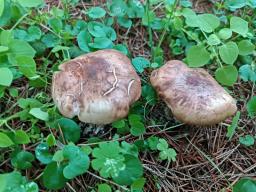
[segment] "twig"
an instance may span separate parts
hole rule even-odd
[[[103,96],[104,96],[110,93],[116,88],[118,81],[115,70],[115,68],[113,68],[113,72],[112,70],[115,80],[115,81],[110,89],[103,94]]]

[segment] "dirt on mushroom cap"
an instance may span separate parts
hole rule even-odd
[[[171,110],[174,116],[179,120],[183,122],[188,124],[199,125],[210,125],[218,123],[224,120],[235,113],[237,109],[235,100],[203,69],[199,68],[195,69],[189,68],[182,62],[177,60],[173,60],[168,62],[163,66],[153,72],[150,79],[153,86],[157,91],[159,95],[165,102]]]
[[[56,105],[64,116],[71,118],[77,115],[80,120],[87,123],[104,124],[110,123],[118,119],[125,117],[128,113],[130,105],[137,100],[141,94],[141,84],[140,79],[133,67],[128,57],[115,50],[103,50],[83,55],[60,65],[59,67],[60,71],[56,72],[53,77],[52,90],[52,96]]]

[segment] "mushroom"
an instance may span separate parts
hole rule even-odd
[[[109,49],[110,50],[102,50],[80,56],[76,58],[64,63],[59,66],[59,70],[53,74],[52,91],[52,97],[61,114],[66,117],[71,118],[78,116],[79,120],[83,122],[98,124],[107,124],[127,116],[130,107],[134,102],[138,100],[141,94],[141,84],[140,79],[133,67],[128,57],[118,51]]]
[[[153,71],[150,80],[153,86],[164,101],[171,110],[176,119],[187,124],[196,125],[212,125],[220,122],[231,116],[237,111],[236,102],[225,90],[222,86],[219,85],[211,75],[201,68],[197,68],[193,69],[188,67],[183,62],[176,60],[170,60],[165,65],[158,69]]]

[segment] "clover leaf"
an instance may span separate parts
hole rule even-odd
[[[53,155],[49,152],[49,148],[47,144],[46,143],[42,143],[40,144],[36,147],[35,152],[36,157],[41,163],[46,164],[50,163],[52,160]]]
[[[158,143],[157,148],[160,152],[159,156],[161,160],[165,160],[168,159],[168,161],[176,161],[176,156],[177,154],[175,150],[171,148],[169,148],[167,141],[163,139],[159,139],[159,145]]]
[[[67,166],[63,169],[63,174],[65,178],[70,179],[71,179],[86,172],[88,170],[90,161],[88,155],[84,152],[78,147],[73,145],[68,145],[63,148],[63,157],[69,161]]]
[[[111,142],[107,143],[101,143],[98,148],[94,148],[92,155],[96,159],[92,160],[92,168],[95,170],[99,171],[101,176],[105,178],[112,177],[117,177],[120,171],[124,170],[125,168],[124,160],[125,160],[124,156],[120,153],[121,149],[118,142]]]

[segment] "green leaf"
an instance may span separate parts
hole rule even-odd
[[[3,68],[0,68],[0,78],[1,76],[0,81],[0,85],[5,86],[10,86],[13,80],[13,75],[10,69],[5,67],[1,67]]]
[[[153,136],[152,136],[148,138],[147,141],[150,149],[153,150],[157,150],[157,146],[159,142],[159,137]]]
[[[61,128],[61,129],[63,133],[65,138],[68,142],[71,141],[75,143],[80,139],[81,128],[77,125],[77,123],[70,119],[65,118],[61,118],[56,121],[56,128]]]
[[[201,14],[197,16],[197,20],[199,28],[203,31],[207,33],[210,33],[214,31],[220,24],[220,19],[214,15],[212,14]]]
[[[146,180],[145,178],[140,178],[136,180],[132,183],[131,187],[132,191],[135,190],[142,190],[145,184]]]
[[[230,23],[230,29],[235,32],[243,36],[247,36],[246,35],[248,32],[248,22],[243,19],[239,17],[233,16],[232,18],[231,16]]]
[[[113,176],[113,180],[117,183],[121,185],[131,185],[136,179],[140,178],[143,174],[143,168],[141,163],[138,158],[131,155],[124,155],[125,159],[124,164],[125,164],[125,168],[119,172],[118,176],[114,177]]]
[[[27,57],[33,58],[34,57],[36,52],[27,42],[20,40],[14,39],[16,40],[12,40],[9,44],[9,51],[16,56],[29,56]]]
[[[11,162],[12,166],[13,166],[18,169],[25,170],[23,169],[28,169],[32,167],[32,163],[35,159],[33,154],[29,152],[25,151],[21,151],[19,152],[12,157]]]
[[[247,65],[242,65],[239,69],[239,73],[242,80],[246,82],[249,80],[253,82],[256,82],[256,69],[252,69],[254,68],[250,65],[246,64]]]
[[[0,133],[0,148],[8,147],[13,145],[14,144],[12,140],[5,134],[4,133]]]
[[[126,127],[125,126],[125,120],[119,120],[112,123],[112,125],[113,127],[118,129]]]
[[[250,135],[247,135],[243,137],[239,137],[239,142],[244,145],[248,147],[254,145],[254,137]]]
[[[0,18],[2,16],[4,9],[5,5],[4,7],[5,1],[6,0],[0,0]]]
[[[96,19],[104,17],[106,13],[106,11],[100,7],[92,7],[92,9],[91,7],[87,13],[88,14],[90,18]]]
[[[127,10],[127,6],[124,1],[117,0],[113,0],[110,2],[111,1],[107,1],[107,6],[110,11],[110,15],[113,16],[124,16],[126,14]]]
[[[30,114],[35,117],[39,119],[44,121],[48,121],[49,119],[49,114],[48,113],[43,111],[39,108],[33,108],[29,111],[29,115]]]
[[[0,46],[0,53],[1,53],[5,52],[9,50],[9,48],[5,46]]]
[[[90,35],[86,30],[83,30],[78,34],[77,39],[78,45],[80,49],[87,53],[90,52],[90,48],[88,47],[88,43],[92,41],[92,39]]]
[[[238,76],[238,72],[235,66],[223,66],[225,67],[218,68],[215,72],[215,77],[217,80],[219,82],[224,85],[228,86],[232,86],[237,80]]]
[[[150,67],[150,63],[149,60],[146,59],[142,57],[136,57],[132,59],[132,63],[137,72],[141,73],[143,72],[145,68]]]
[[[126,28],[130,28],[132,25],[132,20],[125,17],[118,17],[117,20],[118,24],[123,27]]]
[[[39,190],[37,184],[34,182],[28,182],[26,178],[27,177],[23,177],[20,172],[14,171],[10,173],[8,173],[0,174],[0,191],[3,192],[38,192]]]
[[[252,192],[256,191],[256,181],[250,178],[244,178],[240,179],[238,182],[237,181],[233,187],[233,192]]]
[[[248,113],[251,118],[255,117],[256,115],[256,96],[255,96],[251,98],[248,102],[246,106],[247,110]]]
[[[112,192],[112,191],[111,187],[107,184],[103,183],[105,184],[99,184],[98,187],[98,192]]]
[[[238,122],[240,118],[240,111],[238,111],[232,121],[231,125],[228,126],[227,131],[226,137],[230,138],[229,139],[230,141],[231,139],[235,133],[235,131],[238,125]]]
[[[17,56],[16,59],[19,69],[26,77],[31,78],[36,75],[36,64],[33,58],[29,56]]]
[[[176,156],[177,154],[175,150],[171,148],[168,147],[168,145],[167,141],[163,139],[159,139],[159,144],[158,142],[157,148],[160,152],[159,156],[161,160],[165,160],[168,159],[168,161],[176,161]]]
[[[221,42],[217,35],[213,34],[212,34],[208,37],[207,42],[209,45],[217,45],[221,43]]]
[[[238,56],[239,52],[239,50],[237,44],[234,42],[229,42],[219,47],[219,53],[222,60],[224,62],[227,64],[233,64],[236,60]]]
[[[251,41],[247,40],[240,40],[242,41],[238,42],[239,55],[241,55],[245,56],[253,53],[253,52],[255,48],[255,46]]]
[[[111,48],[112,46],[113,45],[111,40],[105,37],[96,37],[95,39],[94,37],[94,41],[93,43],[89,43],[89,46],[96,49],[100,49]]]
[[[218,33],[218,35],[221,39],[226,40],[230,38],[231,36],[232,38],[232,30],[228,28],[222,28]]]
[[[44,170],[43,175],[43,183],[46,188],[49,189],[55,190],[62,189],[65,185],[67,181],[63,174],[63,166],[61,165],[59,165],[55,162],[51,162],[53,163],[48,164]]]
[[[67,166],[63,169],[63,174],[65,178],[70,179],[71,179],[86,172],[88,170],[90,162],[88,155],[82,151],[79,147],[71,145],[68,145],[63,148],[63,157],[69,161]]]
[[[48,135],[46,139],[46,142],[49,147],[50,145],[50,147],[55,145],[56,143],[56,141],[54,136],[52,133]]]
[[[15,131],[14,143],[15,142],[17,144],[26,144],[30,143],[30,139],[28,135],[25,131],[21,130],[19,130]]]
[[[107,143],[100,143],[98,148],[94,148],[92,154],[92,155],[95,159],[92,160],[92,168],[97,171],[99,171],[100,175],[105,178],[113,177],[117,177],[120,171],[124,170],[125,168],[124,160],[125,160],[124,156],[120,154],[121,149],[118,142],[111,142]]]
[[[145,133],[146,131],[145,127],[143,123],[138,121],[136,121],[131,123],[130,122],[131,129],[130,131],[133,136],[139,136]]]
[[[18,2],[21,6],[30,8],[33,7],[37,7],[43,4],[45,2],[42,0],[32,0],[34,1],[28,0],[17,0]]]
[[[116,44],[118,45],[114,45],[113,48],[114,49],[119,51],[126,55],[128,55],[129,51],[128,52],[127,46],[126,46],[122,44]]]
[[[193,46],[188,50],[187,55],[187,60],[190,67],[200,67],[206,65],[210,60],[210,54],[203,45],[195,45],[197,46]]]
[[[62,23],[61,19],[57,18],[50,18],[48,21],[49,26],[55,31],[55,32],[60,33],[63,27],[63,23]]]
[[[52,162],[53,155],[49,152],[49,148],[47,144],[45,143],[41,143],[36,147],[35,151],[35,155],[38,160],[42,163],[45,164],[50,164],[48,163]]]

